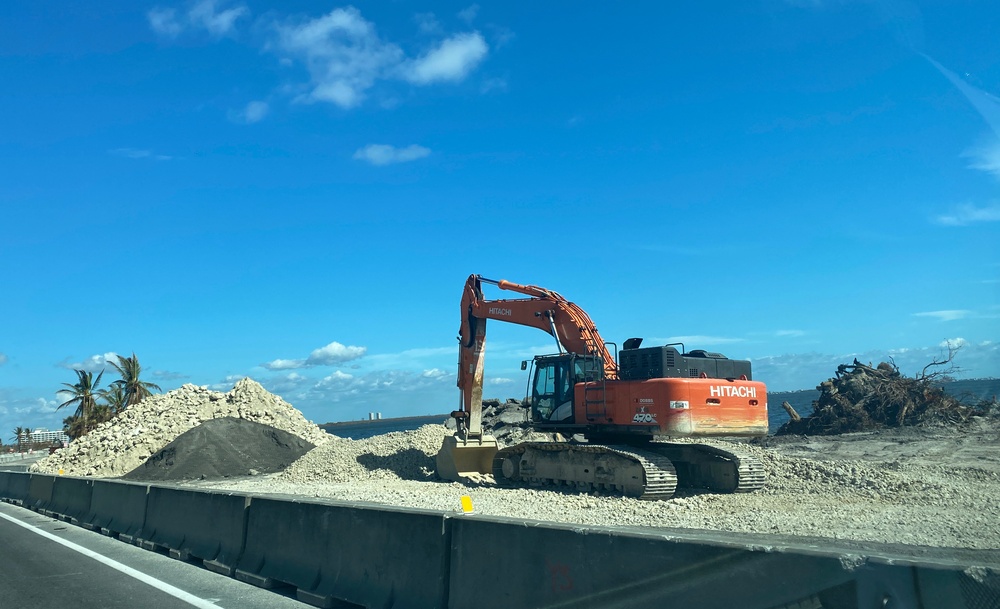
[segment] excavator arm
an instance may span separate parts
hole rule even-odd
[[[538,328],[554,336],[560,351],[602,357],[606,379],[617,379],[617,369],[614,357],[608,350],[595,325],[586,312],[556,292],[533,285],[521,285],[503,280],[495,281],[474,274],[469,276],[464,288],[461,304],[461,322],[458,339],[460,344],[457,384],[461,391],[461,406],[451,414],[457,423],[457,434],[446,439],[438,458],[438,474],[452,480],[467,478],[472,472],[489,472],[485,465],[496,451],[497,442],[482,432],[482,406],[486,327],[489,319]],[[500,289],[523,294],[528,298],[489,300],[484,298],[482,283],[497,285]]]

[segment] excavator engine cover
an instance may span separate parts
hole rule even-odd
[[[499,449],[498,442],[492,436],[484,435],[477,439],[463,440],[454,434],[444,438],[441,448],[436,457],[436,468],[438,476],[445,480],[458,481],[481,478],[485,474],[492,473],[493,459]]]

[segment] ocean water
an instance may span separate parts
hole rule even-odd
[[[413,430],[428,424],[443,423],[449,418],[448,414],[370,420],[350,421],[346,422],[321,424],[320,428],[329,433],[337,436],[357,440],[369,438],[373,436],[398,431],[406,431]]]

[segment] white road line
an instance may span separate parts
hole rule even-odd
[[[181,600],[201,609],[219,609],[218,605],[198,597],[130,567],[38,528],[30,524],[25,523],[4,513],[0,513],[0,517],[37,534],[106,565]]]

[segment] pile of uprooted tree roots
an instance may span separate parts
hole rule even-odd
[[[963,404],[959,399],[945,393],[937,383],[943,378],[943,373],[928,373],[928,368],[913,378],[902,375],[894,363],[881,363],[875,368],[855,360],[853,364],[843,364],[838,367],[836,376],[820,384],[817,388],[821,393],[810,416],[801,418],[792,412],[792,418],[777,431],[777,435],[794,434],[835,434],[891,427],[925,424],[952,424],[964,422],[972,416],[985,413],[980,407]],[[933,362],[933,366],[948,362]]]

